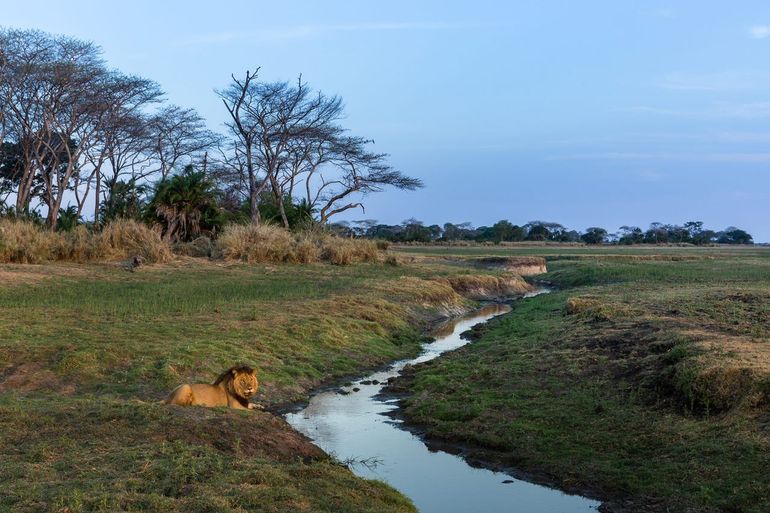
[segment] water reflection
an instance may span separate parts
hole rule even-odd
[[[456,319],[436,328],[434,342],[425,345],[423,353],[415,359],[396,363],[388,369],[371,375],[343,388],[347,395],[335,392],[317,394],[304,410],[286,415],[287,421],[325,450],[341,460],[355,460],[365,463],[352,466],[354,472],[361,477],[385,481],[412,499],[419,510],[425,513],[510,512],[533,513],[578,513],[596,510],[597,502],[512,478],[502,473],[470,467],[462,458],[440,451],[432,453],[418,437],[398,427],[399,421],[393,421],[384,414],[397,408],[393,401],[386,401],[376,397],[388,379],[397,375],[407,365],[431,360],[444,352],[456,349],[468,343],[459,335],[473,326],[510,310],[507,305],[491,305],[470,315]]]

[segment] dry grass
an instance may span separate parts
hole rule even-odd
[[[361,262],[377,262],[379,253],[374,241],[343,238],[331,235],[320,235],[312,236],[307,234],[296,237],[282,228],[266,225],[257,227],[249,225],[232,225],[227,227],[217,241],[217,255],[226,260],[235,260],[250,263],[277,263],[290,262],[307,264],[324,261],[337,265],[345,265]]]
[[[766,342],[756,340],[751,337],[712,333],[700,330],[683,330],[681,334],[695,341],[696,352],[693,358],[677,370],[680,386],[690,404],[691,409],[695,407],[703,411],[719,412],[729,410],[746,400],[749,407],[767,404],[770,399],[770,389],[766,386],[770,381],[770,348]]]
[[[229,225],[216,242],[204,237],[189,242],[177,244],[172,247],[162,239],[159,232],[144,224],[125,219],[115,220],[95,234],[82,225],[67,233],[52,232],[26,221],[13,221],[0,219],[0,263],[36,264],[53,261],[70,261],[77,262],[126,260],[140,255],[148,263],[169,262],[175,253],[182,256],[201,258],[205,257],[250,263],[296,263],[309,264],[323,261],[336,265],[345,265],[363,262],[377,262],[381,259],[379,247],[376,241],[344,238],[333,235],[308,233],[297,235],[276,226]]]
[[[213,243],[211,239],[205,236],[201,236],[189,242],[182,242],[174,244],[172,247],[174,254],[190,257],[199,258],[205,258],[210,256],[213,248]]]
[[[94,250],[91,258],[103,260],[119,260],[133,257],[138,255],[144,257],[147,262],[165,262],[171,259],[172,255],[170,246],[162,240],[160,233],[143,224],[130,220],[114,220],[104,227],[100,233],[94,236]]]
[[[226,227],[222,234],[217,241],[217,250],[225,260],[237,260],[249,263],[278,263],[292,261],[294,257],[294,251],[295,241],[291,234],[286,230],[270,225],[255,226],[251,225],[231,225]]]
[[[615,301],[600,300],[589,296],[569,297],[566,302],[566,312],[570,315],[575,315],[585,319],[596,321],[604,321],[627,317],[631,315],[631,310],[625,305]]]
[[[533,287],[524,280],[521,276],[511,273],[505,273],[499,276],[487,275],[461,275],[448,277],[446,280],[453,289],[465,297],[473,299],[487,299],[491,297],[505,297],[522,294],[532,291]]]
[[[11,263],[35,264],[58,259],[60,250],[64,244],[63,238],[60,234],[42,230],[33,223],[25,221],[12,221],[2,219],[0,223],[0,262]]]
[[[299,263],[308,264],[318,262],[320,258],[321,252],[319,246],[312,238],[305,236],[306,237],[301,237],[297,240],[295,248],[295,260]]]
[[[118,260],[141,256],[148,262],[166,262],[172,257],[170,247],[162,241],[159,234],[145,225],[129,220],[116,220],[105,226],[101,233],[94,234],[81,226],[68,233],[51,232],[27,221],[0,220],[0,262],[11,263],[33,264],[61,260],[80,262],[92,260]]]
[[[376,243],[370,240],[353,239],[331,236],[324,239],[322,243],[322,258],[331,263],[337,265],[346,265],[361,262],[376,262],[378,259],[378,249]]]

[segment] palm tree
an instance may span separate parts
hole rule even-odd
[[[213,232],[222,224],[221,210],[218,204],[219,193],[213,180],[209,179],[204,172],[196,172],[192,166],[187,166],[182,173],[173,176],[169,179],[162,180],[157,184],[154,196],[150,203],[148,210],[148,215],[153,216],[163,225],[163,238],[170,242],[174,242],[191,240],[205,232]]]

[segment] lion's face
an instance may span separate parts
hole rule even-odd
[[[236,395],[245,399],[248,399],[256,394],[258,387],[258,383],[255,371],[249,372],[237,371],[233,371],[234,375],[231,384],[232,388]]]

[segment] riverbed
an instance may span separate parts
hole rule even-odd
[[[411,499],[420,512],[427,513],[465,513],[478,511],[488,513],[579,513],[596,511],[600,503],[578,496],[567,495],[558,490],[516,479],[503,473],[472,467],[461,457],[444,452],[430,450],[418,436],[400,427],[401,422],[386,415],[397,408],[396,400],[378,397],[388,379],[398,376],[405,366],[427,361],[469,343],[459,335],[473,326],[510,311],[508,305],[490,305],[468,315],[454,319],[434,330],[434,341],[424,345],[423,352],[415,359],[398,361],[385,370],[374,373],[339,389],[316,394],[304,409],[286,415],[287,421],[328,453],[349,464],[355,473],[364,478],[382,480]]]

